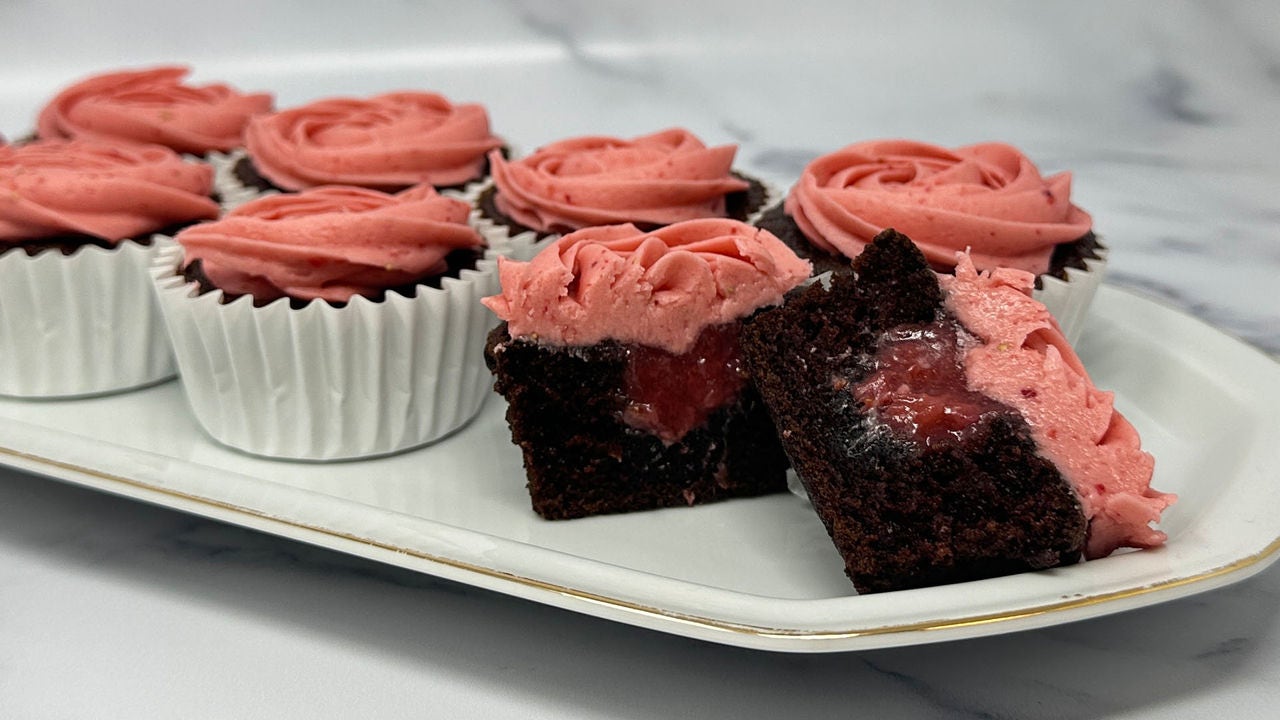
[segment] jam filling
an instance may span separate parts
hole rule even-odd
[[[889,332],[882,339],[873,358],[873,371],[852,389],[854,396],[875,419],[889,427],[898,437],[929,447],[962,442],[982,418],[991,414],[1012,412],[1009,408],[982,394],[968,389],[963,368],[963,351],[960,345],[960,328],[954,321],[943,320],[932,323],[899,328]]]
[[[636,345],[629,346],[624,388],[628,400],[621,419],[632,427],[654,434],[668,444],[677,442],[689,431],[704,424],[714,411],[730,402],[741,392],[746,380],[740,357],[737,323],[705,328],[687,352],[676,355],[662,349]]]

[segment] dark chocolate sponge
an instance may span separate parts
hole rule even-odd
[[[484,354],[496,378],[495,389],[508,400],[507,417],[514,442],[522,448],[533,510],[548,520],[706,503],[733,497],[755,496],[784,490],[787,462],[761,399],[749,383],[735,400],[714,412],[705,423],[671,444],[626,424],[621,418],[627,400],[623,393],[628,347],[612,340],[585,347],[559,348],[509,336],[505,322],[490,333]]]
[[[957,444],[922,447],[893,433],[872,419],[847,388],[870,374],[874,355],[884,333],[897,325],[930,323],[942,315],[941,290],[923,255],[905,236],[890,230],[880,234],[852,265],[853,273],[836,274],[827,289],[818,283],[792,293],[784,306],[763,311],[748,322],[742,337],[745,361],[774,419],[785,448],[846,565],[846,571],[860,592],[887,591],[969,580],[1073,563],[1079,559],[1088,526],[1075,491],[1052,464],[1038,455],[1025,421],[1014,410],[986,416]]]
[[[814,266],[814,276],[829,271],[848,272],[850,267],[850,260],[842,255],[832,254],[812,244],[803,233],[797,223],[785,211],[780,203],[765,211],[756,225],[771,232],[801,257],[809,260]],[[1050,267],[1046,274],[1062,280],[1067,280],[1066,271],[1071,268],[1085,270],[1085,260],[1100,258],[1100,252],[1106,249],[1091,231],[1075,241],[1057,245],[1050,259]],[[1040,287],[1041,279],[1037,276],[1036,287]]]

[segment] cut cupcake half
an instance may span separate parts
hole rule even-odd
[[[1149,488],[1154,460],[1141,449],[1137,431],[1114,409],[1112,394],[1096,389],[1050,313],[1030,296],[1032,274],[1008,269],[980,273],[963,254],[953,275],[935,275],[921,251],[905,236],[892,230],[880,234],[853,263],[853,273],[834,276],[828,286],[813,284],[752,319],[742,331],[745,361],[779,430],[783,444],[859,592],[906,589],[1054,567],[1105,556],[1122,547],[1147,548],[1163,544],[1166,535],[1149,527],[1175,498]]]

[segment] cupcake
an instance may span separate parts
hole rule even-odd
[[[845,562],[846,572],[860,592],[891,591],[1055,567],[1106,556],[1121,547],[1150,548],[1165,543],[1166,535],[1150,526],[1176,498],[1150,488],[1154,459],[1142,450],[1138,433],[1113,406],[1113,395],[1095,387],[1080,361],[1043,306],[1030,297],[1032,274],[1007,268],[978,272],[967,254],[959,254],[954,274],[936,274],[907,236],[890,230],[882,232],[853,262],[855,273],[840,273],[789,297],[784,307],[766,310],[749,320],[742,339],[746,361],[816,511]]]
[[[1071,339],[1078,335],[1086,311],[1099,283],[1105,263],[1105,252],[1092,231],[1091,216],[1071,203],[1071,175],[1063,172],[1045,179],[1030,160],[1012,145],[985,143],[950,149],[906,140],[860,142],[814,160],[807,166],[783,204],[767,211],[759,223],[813,262],[816,271],[843,270],[879,232],[890,227],[911,237],[936,271],[952,272],[957,252],[968,250],[976,267],[983,271],[1005,266],[1037,275],[1037,298],[1050,309]]]
[[[553,143],[522,159],[509,161],[491,152],[493,184],[478,193],[473,219],[492,245],[526,259],[551,238],[586,227],[629,223],[647,231],[681,221],[705,218],[728,218],[745,221],[766,203],[767,188],[761,183],[736,173],[731,169],[737,146],[727,145],[709,148],[688,131],[674,128],[628,140],[610,137],[580,137]]]
[[[88,140],[38,140],[19,145],[0,145],[0,394],[27,397],[59,397],[101,394],[143,386],[171,377],[175,369],[146,273],[154,251],[153,232],[173,232],[180,226],[217,217],[218,207],[209,197],[213,173],[207,165],[186,161],[168,148],[152,145],[110,145]]]
[[[187,229],[176,236],[176,244],[161,252],[151,270],[192,411],[207,433],[222,444],[253,454],[286,459],[329,460],[385,455],[429,443],[459,428],[478,411],[489,389],[481,351],[492,319],[478,301],[497,288],[494,262],[482,256],[483,240],[466,222],[469,207],[462,201],[440,196],[427,184],[393,195],[361,188],[332,186],[258,198],[237,208],[218,221]]]
[[[271,111],[273,100],[268,93],[243,94],[225,84],[195,85],[183,83],[190,70],[182,67],[160,67],[144,70],[123,71],[97,75],[78,82],[58,93],[38,114],[37,135],[43,139],[83,139],[111,143],[142,143],[162,145],[180,153],[204,156],[214,151],[227,152],[241,146],[244,129],[252,115]]]
[[[422,183],[441,189],[461,189],[488,176],[487,153],[500,147],[503,142],[491,133],[486,109],[478,104],[454,104],[439,94],[420,92],[394,92],[365,99],[330,98],[253,119],[246,132],[246,156],[236,159],[229,175],[218,179],[235,193],[294,192],[325,185],[347,185],[394,193]]]
[[[738,334],[742,319],[759,308],[781,302],[784,294],[810,275],[810,267],[769,233],[731,219],[706,219],[680,222],[647,232],[631,224],[585,228],[559,238],[529,262],[500,258],[501,294],[483,300],[504,322],[490,334],[485,354],[499,391],[508,401],[507,417],[514,442],[522,448],[533,509],[547,520],[696,504],[785,490],[787,463],[765,409],[741,365]]]

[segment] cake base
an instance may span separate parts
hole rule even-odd
[[[574,348],[549,347],[524,339],[512,339],[504,323],[489,334],[485,357],[496,379],[495,389],[508,400],[507,416],[514,442],[522,449],[533,510],[546,519],[562,519],[696,504],[784,491],[787,461],[760,397],[749,383],[732,402],[714,411],[704,423],[670,444],[621,420],[627,403],[623,385],[628,362],[628,347],[612,341]]]

